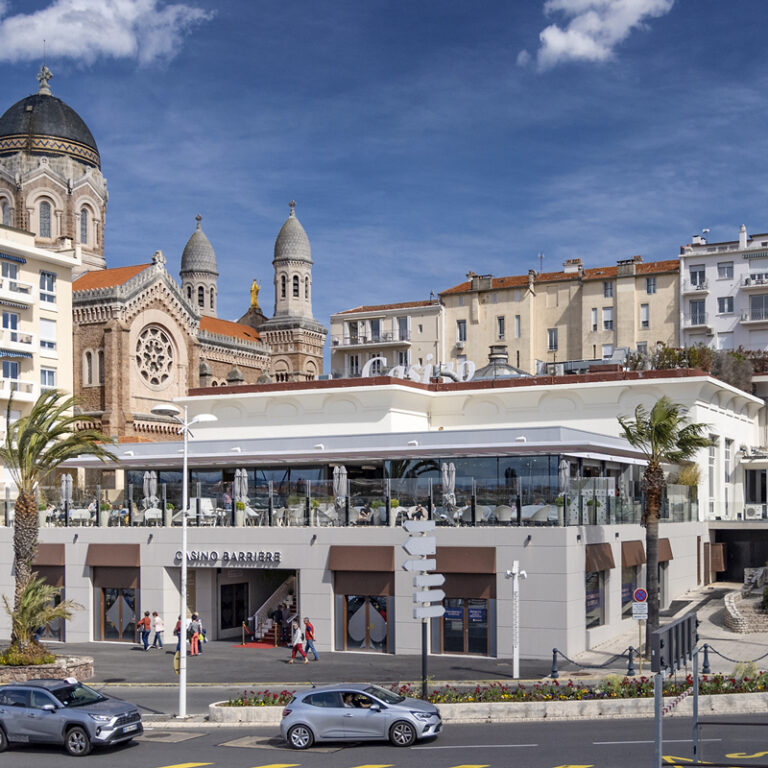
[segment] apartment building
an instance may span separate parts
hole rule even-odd
[[[435,298],[427,301],[418,301],[372,306],[362,306],[336,313],[331,316],[331,368],[333,375],[345,378],[360,376],[364,373],[378,374],[397,366],[409,369],[415,366],[419,368],[445,360],[443,345],[443,307]]]
[[[735,349],[740,347],[756,350],[768,350],[768,234],[748,235],[746,226],[741,225],[738,240],[710,243],[702,236],[694,236],[691,243],[680,248],[680,325],[679,344],[689,346],[701,344],[718,349]]]
[[[31,233],[0,225],[0,309],[2,320],[0,331],[0,362],[2,369],[0,380],[0,428],[4,437],[6,412],[9,398],[13,397],[12,417],[22,415],[44,388],[57,388],[69,393],[73,392],[72,347],[72,273],[81,263],[80,248],[72,246],[69,240],[62,240],[60,251],[35,247],[35,236]],[[7,479],[2,475],[0,481],[4,483]]]
[[[580,259],[567,260],[560,272],[538,273],[532,270],[525,276],[496,277],[468,272],[467,281],[439,293],[445,309],[445,361],[457,365],[465,360],[484,361],[492,344],[507,343],[510,364],[533,374],[544,364],[571,360],[611,359],[618,348],[643,349],[658,342],[673,344],[677,342],[679,263],[673,260],[645,263],[639,255],[610,266],[584,269]]]

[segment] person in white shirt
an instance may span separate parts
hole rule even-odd
[[[161,616],[157,612],[153,612],[152,617],[152,625],[154,633],[154,636],[151,648],[156,648],[163,649],[163,642],[164,622]]]

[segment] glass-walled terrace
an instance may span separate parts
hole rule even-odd
[[[586,461],[568,456],[543,456],[424,459],[300,467],[250,467],[190,471],[187,524],[201,526],[396,526],[408,519],[431,519],[442,526],[567,526],[641,522],[642,502],[640,483],[642,467],[608,462]],[[92,525],[97,526],[176,526],[182,523],[182,472],[175,469],[126,470],[124,489],[107,490],[92,482],[81,488],[63,482],[37,490],[40,526]],[[670,487],[662,509],[662,519],[679,522],[698,519],[698,511],[685,486]],[[0,526],[13,524],[13,497],[9,492],[0,511]]]

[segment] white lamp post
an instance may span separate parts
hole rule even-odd
[[[186,629],[185,624],[186,614],[187,570],[187,510],[189,501],[188,490],[188,444],[189,428],[196,423],[217,421],[216,415],[208,414],[200,414],[189,420],[186,404],[180,408],[170,403],[162,403],[152,407],[151,412],[156,415],[170,417],[177,421],[181,426],[179,431],[183,436],[183,473],[182,496],[182,530],[180,580],[180,613],[181,619],[179,643],[179,697],[178,718],[186,718]]]

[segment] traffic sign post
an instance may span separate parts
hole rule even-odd
[[[414,558],[403,562],[403,569],[414,573],[413,580],[414,591],[413,598],[414,604],[413,617],[422,622],[422,698],[427,699],[427,621],[431,618],[438,618],[444,615],[445,609],[442,603],[446,595],[442,589],[430,589],[434,587],[440,587],[446,580],[442,574],[428,573],[436,568],[436,559],[427,556],[436,555],[436,537],[425,535],[435,530],[435,520],[407,520],[403,522],[403,527],[410,535],[403,545],[403,549]]]

